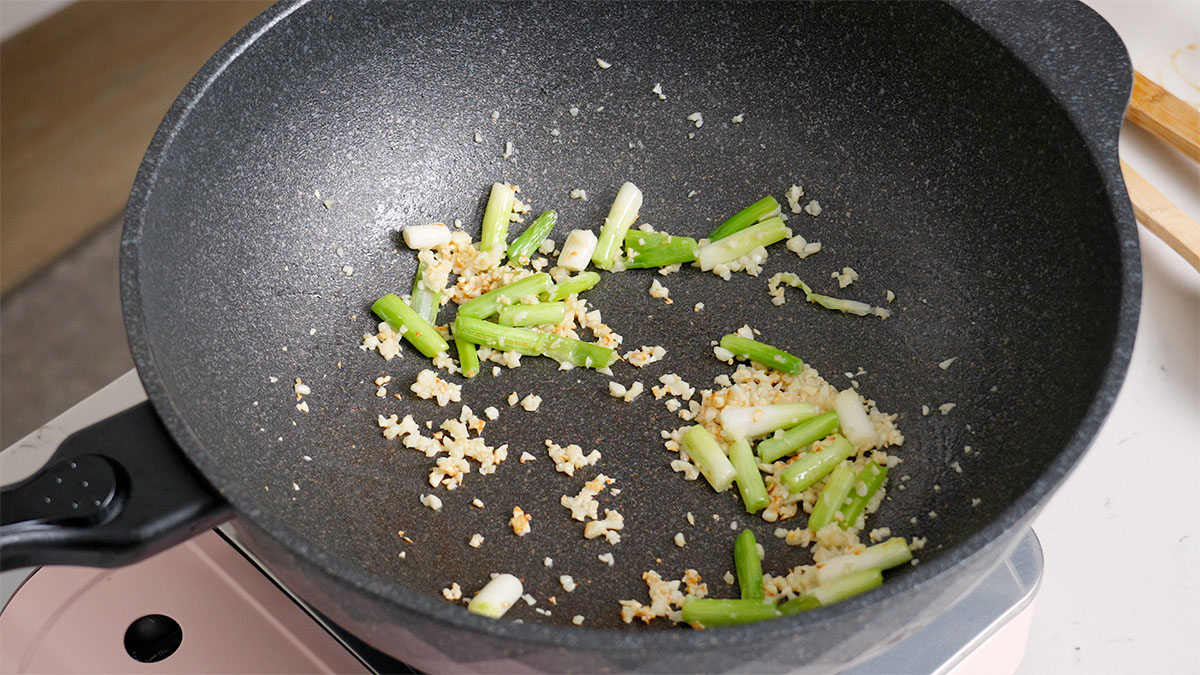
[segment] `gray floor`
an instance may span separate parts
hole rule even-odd
[[[0,449],[11,444],[132,367],[121,316],[117,271],[120,225],[117,221],[105,226],[38,275],[0,300]]]

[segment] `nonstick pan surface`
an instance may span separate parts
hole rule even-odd
[[[686,424],[647,393],[630,404],[606,395],[608,380],[650,384],[672,371],[702,390],[731,369],[711,357],[710,341],[747,323],[843,388],[861,367],[860,391],[898,418],[906,437],[888,499],[870,522],[900,536],[929,538],[919,565],[890,573],[884,586],[846,607],[885,601],[931,579],[1029,515],[1081,454],[1121,380],[1136,316],[1136,261],[1130,269],[1131,219],[1115,209],[1094,147],[1078,121],[1012,53],[952,7],[932,4],[351,4],[315,3],[278,6],[258,21],[177,102],[140,173],[122,246],[127,320],[138,365],[156,407],[184,451],[247,521],[332,575],[444,623],[552,642],[561,634],[531,624],[567,624],[580,613],[589,627],[647,632],[620,624],[618,598],[645,599],[644,569],[675,579],[689,566],[700,570],[713,596],[732,596],[724,581],[736,527],[752,527],[766,548],[765,570],[777,573],[810,559],[770,534],[776,526],[746,515],[737,500],[670,471],[659,431]],[[409,291],[417,260],[396,235],[402,226],[457,219],[477,234],[488,184],[515,182],[534,211],[558,209],[557,242],[572,228],[598,228],[619,183],[633,180],[646,195],[640,222],[696,238],[754,199],[800,184],[824,212],[793,215],[788,225],[825,249],[804,261],[777,246],[758,279],[736,274],[730,282],[689,267],[664,278],[649,270],[610,274],[586,296],[631,348],[662,344],[668,357],[642,370],[618,364],[612,378],[532,358],[494,378],[488,369],[463,387],[465,405],[501,410],[483,433],[491,444],[508,443],[509,459],[492,476],[470,474],[436,514],[419,502],[433,460],[382,437],[375,417],[392,413],[438,424],[460,410],[416,399],[407,387],[430,362],[406,346],[403,359],[388,362],[357,347],[375,323],[368,306],[383,293]],[[517,573],[551,618],[519,604],[510,615],[526,624],[487,625],[439,597],[453,581],[471,593],[493,572]],[[614,478],[621,493],[601,500],[626,516],[620,544],[586,540],[559,501],[599,471]],[[819,290],[880,303],[894,290],[891,319],[862,318],[821,310],[793,294],[782,308],[770,304],[765,281],[778,271],[794,271]],[[570,478],[554,471],[545,439],[601,450],[601,463]],[[507,525],[514,505],[533,515],[531,534],[517,539]],[[312,388],[307,415],[297,410],[291,386],[297,376]],[[544,398],[536,414],[505,403],[510,392]],[[840,292],[829,273],[852,266],[862,279]],[[373,380],[383,374],[403,399],[376,398]],[[654,278],[671,288],[671,305],[646,294]],[[569,595],[557,584],[559,574],[571,574],[580,586]],[[568,199],[572,188],[587,189],[588,202]],[[479,550],[466,545],[475,532],[486,538]],[[685,119],[699,110],[702,128]]]

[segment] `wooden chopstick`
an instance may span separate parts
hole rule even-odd
[[[1133,91],[1126,118],[1177,148],[1194,161],[1200,162],[1200,110],[1178,98],[1135,70]]]
[[[1135,70],[1133,94],[1126,115],[1127,119],[1177,148],[1194,161],[1200,162],[1200,110],[1179,99]],[[1136,219],[1166,243],[1196,269],[1200,271],[1200,225],[1167,198],[1122,159],[1120,164]]]
[[[1135,216],[1145,227],[1165,242],[1196,269],[1200,272],[1200,225],[1158,191],[1153,185],[1128,165],[1125,161],[1121,160],[1121,167]]]

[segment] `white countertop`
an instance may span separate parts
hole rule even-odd
[[[1144,280],[1141,317],[1131,366],[1117,403],[1087,455],[1034,523],[1045,552],[1044,580],[1037,599],[1026,657],[1018,672],[1030,674],[1107,673],[1200,673],[1200,275],[1153,235],[1141,227]],[[1190,103],[1200,100],[1200,4],[1194,0],[1151,2],[1085,0],[1116,28],[1130,51],[1135,68]],[[1200,167],[1143,131],[1126,125],[1121,138],[1121,156],[1192,217],[1200,221]]]

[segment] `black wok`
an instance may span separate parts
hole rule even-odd
[[[1082,455],[1117,394],[1132,348],[1141,286],[1136,231],[1117,165],[1117,135],[1132,76],[1123,46],[1105,22],[1080,4],[506,3],[369,4],[282,2],[252,22],[209,62],[170,109],[143,162],[128,207],[120,259],[125,317],[135,360],[151,402],[71,438],[44,475],[4,494],[3,564],[123,564],[231,517],[257,554],[301,597],[369,643],[419,668],[431,670],[785,670],[847,663],[911,632],[973,586],[1004,554]],[[772,255],[762,276],[725,281],[690,268],[666,278],[674,305],[648,298],[649,270],[610,275],[588,296],[630,346],[663,344],[669,357],[642,372],[619,365],[616,380],[651,382],[670,371],[703,388],[727,368],[707,356],[709,341],[747,322],[842,386],[860,366],[862,391],[900,418],[906,490],[894,490],[872,522],[900,535],[929,537],[918,565],[890,572],[883,587],[831,608],[751,626],[707,631],[619,624],[617,599],[645,597],[644,569],[675,577],[692,566],[723,596],[735,521],[756,529],[773,572],[808,561],[733,499],[671,473],[658,431],[681,423],[648,395],[630,405],[606,395],[607,377],[532,359],[494,379],[487,371],[465,388],[465,403],[502,409],[484,435],[514,454],[493,476],[470,475],[436,514],[418,503],[432,460],[381,437],[375,415],[397,413],[436,423],[459,412],[408,396],[407,385],[428,362],[414,352],[389,363],[356,347],[373,323],[368,304],[385,292],[407,292],[416,262],[395,234],[400,226],[458,218],[477,232],[487,185],[496,179],[517,183],[536,209],[559,209],[558,241],[572,228],[597,227],[619,183],[633,180],[647,196],[641,219],[675,233],[700,236],[741,206],[798,182],[825,207],[821,217],[793,216],[792,227],[826,249],[803,262],[785,251]],[[602,450],[601,468],[624,492],[606,501],[627,518],[621,544],[584,540],[557,500],[583,484],[553,471],[542,447],[546,438]],[[887,322],[824,311],[795,298],[778,309],[767,301],[765,278],[787,269],[830,291],[829,273],[847,265],[862,275],[844,294],[881,303],[888,288],[898,294]],[[520,605],[503,621],[484,620],[439,597],[452,581],[477,590],[493,571],[517,573],[534,596],[560,598],[548,619]],[[532,534],[517,540],[506,524],[515,505],[534,515]],[[311,385],[310,414],[298,413],[290,387],[295,376]],[[503,403],[512,391],[545,398],[535,415]],[[405,400],[375,398],[372,380],[385,373]],[[560,573],[582,582],[570,595],[557,586]],[[958,404],[949,415],[920,413],[947,401]],[[52,492],[63,475],[79,494]],[[589,202],[566,199],[575,187],[588,189]],[[528,465],[513,461],[523,449],[540,457]],[[476,531],[487,539],[478,551],[465,544]],[[697,110],[706,120],[699,130],[684,118]],[[618,564],[610,569],[596,557],[611,550]],[[517,149],[511,161],[499,157],[506,140]],[[86,490],[71,479],[95,473]]]

